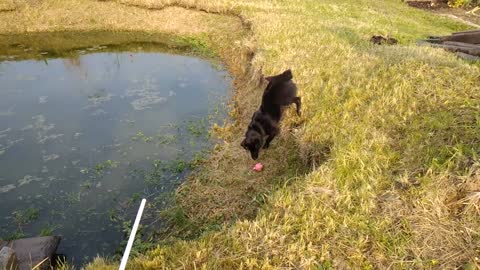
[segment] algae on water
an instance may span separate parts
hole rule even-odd
[[[128,97],[134,97],[138,98],[131,102],[132,107],[136,110],[142,110],[151,109],[152,105],[162,103],[167,101],[167,98],[161,96],[158,85],[156,84],[154,79],[145,79],[142,86],[138,87],[131,88],[127,90],[125,96]]]

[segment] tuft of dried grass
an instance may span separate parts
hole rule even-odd
[[[0,1],[0,13],[4,12],[8,12],[13,11],[16,9],[17,9],[17,3],[12,0],[4,0]]]

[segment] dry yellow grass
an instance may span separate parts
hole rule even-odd
[[[479,267],[480,247],[480,218],[479,214],[480,166],[480,65],[465,62],[442,50],[415,46],[415,40],[431,34],[440,35],[467,28],[456,22],[404,6],[400,1],[344,0],[224,1],[202,0],[155,1],[151,0],[122,0],[117,2],[70,1],[44,1],[37,7],[23,7],[0,18],[1,32],[111,29],[168,33],[174,35],[207,35],[209,44],[218,52],[236,78],[237,89],[232,114],[238,122],[220,131],[226,143],[220,144],[202,170],[179,191],[178,201],[190,219],[199,224],[233,221],[192,241],[178,241],[131,260],[130,269],[406,269],[474,269]],[[304,102],[304,114],[300,120],[289,113],[284,122],[284,133],[261,158],[267,170],[264,174],[252,174],[249,169],[251,163],[238,146],[243,127],[258,103],[258,82],[261,74],[272,74],[292,68]],[[397,46],[373,46],[367,41],[372,34],[392,35],[401,41]],[[240,21],[222,15],[239,15],[251,32],[245,35],[233,30],[242,28]],[[86,269],[112,269],[116,267],[97,259]],[[162,7],[173,5],[206,11],[214,14]],[[264,203],[259,213],[255,211],[259,197]],[[310,173],[303,173],[305,164]]]
[[[54,0],[32,1],[36,4],[17,4],[18,8],[14,11],[2,13],[0,25],[3,33],[67,31],[113,30],[172,33],[180,35],[187,35],[208,32],[214,20],[219,20],[218,23],[224,23],[226,18],[174,7],[167,10],[153,12],[142,8],[128,7],[114,2],[106,1],[101,2],[84,0],[74,0],[70,1]]]
[[[15,10],[17,7],[17,6],[13,0],[5,0],[1,2],[0,3],[0,12],[7,12]]]

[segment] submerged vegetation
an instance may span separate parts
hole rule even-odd
[[[463,61],[442,50],[415,46],[416,39],[468,29],[463,25],[423,11],[410,8],[396,0],[325,0],[285,1],[187,0],[169,1],[129,0],[102,2],[82,0],[64,1],[41,1],[37,6],[19,5],[16,10],[4,13],[0,19],[0,32],[16,33],[29,31],[100,30],[139,31],[194,38],[202,42],[184,41],[202,52],[209,50],[218,54],[235,77],[236,92],[232,98],[231,114],[235,121],[213,129],[223,142],[217,145],[200,167],[175,194],[176,203],[170,212],[164,213],[173,227],[161,236],[164,241],[156,247],[131,258],[129,269],[183,268],[188,269],[267,269],[290,268],[313,269],[401,269],[408,268],[429,269],[478,268],[480,248],[480,115],[480,65]],[[253,173],[250,168],[252,162],[239,146],[244,127],[259,102],[262,88],[259,82],[262,76],[280,72],[292,68],[304,105],[304,115],[300,119],[287,112],[281,137],[260,158],[265,167],[264,173]],[[396,37],[400,43],[394,46],[376,46],[368,42],[373,33]],[[117,265],[98,258],[86,269],[116,269]],[[176,164],[170,168],[181,171],[185,164]]]

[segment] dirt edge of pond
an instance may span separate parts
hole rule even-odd
[[[295,144],[286,145],[278,148],[266,158],[266,162],[277,165],[267,169],[265,175],[253,172],[250,165],[254,163],[239,145],[251,115],[258,106],[265,84],[263,70],[254,64],[257,51],[256,41],[252,31],[252,24],[241,14],[231,9],[209,9],[201,6],[180,1],[147,5],[136,2],[120,1],[122,5],[134,8],[146,9],[152,11],[160,11],[172,8],[181,8],[211,15],[225,16],[236,19],[240,22],[242,29],[237,29],[238,33],[242,35],[242,42],[236,44],[223,34],[219,36],[210,36],[209,46],[214,49],[233,77],[233,82],[229,113],[232,121],[227,120],[224,125],[214,127],[211,132],[224,142],[214,146],[208,157],[199,163],[200,166],[176,192],[177,206],[163,213],[171,222],[174,230],[166,230],[169,238],[161,237],[167,242],[177,238],[184,239],[194,238],[207,231],[240,219],[251,219],[255,217],[258,209],[263,203],[262,197],[269,193],[278,186],[283,185],[286,180],[307,173],[305,162],[301,159]],[[287,130],[279,140],[286,141],[294,141],[293,134]],[[277,157],[286,151],[292,153],[292,157],[286,157],[280,163]],[[226,178],[227,174],[231,179]]]

